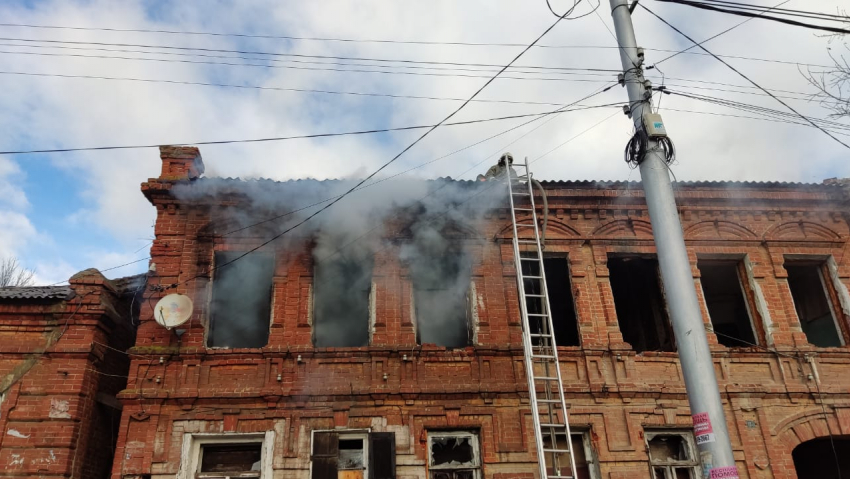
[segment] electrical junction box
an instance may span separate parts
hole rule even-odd
[[[652,113],[645,113],[643,116],[643,121],[646,132],[650,138],[657,138],[666,137],[667,133],[662,119],[660,114]]]

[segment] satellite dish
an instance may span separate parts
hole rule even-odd
[[[180,294],[169,294],[161,299],[156,305],[154,309],[154,316],[156,322],[167,329],[173,328],[183,324],[190,318],[193,310],[193,303],[188,296]]]

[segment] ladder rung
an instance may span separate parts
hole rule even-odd
[[[533,227],[536,225],[534,224],[516,224],[517,227]]]
[[[543,448],[543,452],[550,453],[554,452],[555,453],[565,453],[570,454],[572,450],[566,449],[551,449]]]
[[[520,260],[523,261],[539,261],[540,258],[536,257],[530,257],[526,256],[524,257],[520,257]]]
[[[548,317],[548,314],[542,313],[529,313],[526,315],[530,316],[537,317]]]
[[[534,210],[530,208],[526,208],[514,207],[516,208],[512,208],[516,211],[534,211]]]
[[[542,298],[545,297],[545,296],[541,294],[537,294],[525,293],[525,296],[528,297]]]
[[[567,426],[568,425],[564,424],[544,423],[540,423],[540,427],[553,428],[566,428]]]
[[[542,276],[528,275],[522,275],[523,279],[543,279],[543,277]]]
[[[554,399],[536,399],[537,402],[545,403],[560,404],[561,402],[560,400]]]
[[[516,240],[518,243],[527,244],[537,244],[537,241],[535,240],[524,240],[518,239]]]
[[[550,334],[545,334],[533,333],[529,333],[530,337],[537,338],[550,338],[553,336]]]
[[[555,356],[553,355],[537,355],[533,354],[530,356],[534,359],[555,359]]]
[[[534,376],[533,378],[534,380],[549,381],[557,381],[558,378],[556,377],[538,376]]]

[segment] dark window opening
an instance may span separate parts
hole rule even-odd
[[[587,456],[586,453],[582,434],[573,434],[571,437],[571,446],[574,457],[576,468],[576,479],[591,479],[591,462]],[[545,452],[544,458],[548,474],[556,476],[568,476],[570,473],[570,460],[569,453],[563,452]],[[557,434],[555,437],[555,445],[552,444],[552,436],[547,434],[544,438],[544,449],[552,449],[567,450],[566,438],[566,434]]]
[[[385,479],[396,479],[395,444],[395,433],[381,433],[343,434],[339,432],[323,431],[313,433],[313,439],[311,461],[311,479],[336,479],[340,478]],[[366,462],[368,456],[368,468]],[[360,437],[351,437],[355,435]]]
[[[720,344],[730,347],[748,347],[757,343],[747,304],[743,281],[741,277],[741,263],[732,261],[707,261],[699,260],[698,267],[701,276],[700,280],[713,329]]]
[[[551,316],[556,345],[561,346],[576,346],[580,344],[577,320],[567,258],[561,257],[544,257],[543,261],[551,311]],[[527,304],[528,314],[543,314],[545,307],[543,298],[527,297]],[[529,316],[530,331],[535,334],[543,334],[545,323],[544,318],[536,316]],[[523,275],[539,276],[539,263],[535,261],[521,261]],[[531,279],[526,279],[524,285],[526,294],[541,294],[541,285],[539,280]]]
[[[257,348],[265,346],[268,342],[271,317],[271,304],[272,282],[274,271],[274,259],[272,255],[259,253],[252,253],[240,258],[245,252],[216,252],[214,260],[216,269],[214,275],[211,305],[211,318],[207,341],[208,347],[243,348]]]
[[[788,274],[788,283],[800,323],[809,343],[819,347],[836,347],[842,345],[841,337],[834,316],[828,291],[829,286],[823,274],[823,264],[810,264],[806,263],[792,264],[785,263],[785,268]]]
[[[370,299],[373,265],[373,256],[369,254],[354,258],[345,257],[318,262],[315,267],[314,288],[314,342],[317,347],[357,347],[369,345],[370,313]]]
[[[448,253],[439,257],[419,257],[411,263],[411,274],[413,285],[415,312],[417,331],[417,343],[422,344],[433,344],[449,348],[461,348],[471,344],[471,328],[469,322],[470,305],[468,296],[471,279],[471,264],[467,257],[458,253]]]
[[[608,261],[609,277],[619,324],[624,340],[632,345],[633,349],[638,352],[649,351],[675,351],[674,340],[662,292],[656,259],[636,257],[610,257]]]
[[[813,439],[802,443],[792,450],[792,456],[798,479],[838,479],[842,477],[847,478],[850,473],[850,437],[844,436],[843,437],[821,438]]]
[[[435,433],[429,436],[429,466],[431,479],[476,479],[480,463],[480,455],[478,451],[478,438],[472,433],[460,432],[453,433]]]
[[[223,477],[239,475],[241,477],[260,477],[262,450],[262,443],[252,443],[250,444],[228,444],[202,445],[201,464],[198,477]],[[213,474],[215,473],[229,473],[227,474]]]

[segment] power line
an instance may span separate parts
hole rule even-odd
[[[767,9],[763,6],[751,4],[721,0],[702,0],[703,3],[710,3],[730,6],[737,8],[755,11],[764,11],[771,10],[784,15],[797,16],[804,18],[812,18],[828,20],[833,20],[841,22],[847,22],[849,18],[845,15],[840,15],[791,9],[777,8],[771,8]]]
[[[726,8],[708,4],[702,2],[686,0],[656,0],[662,2],[680,4],[706,10],[724,13],[741,16],[758,18],[810,29],[825,31],[833,33],[846,34],[850,34],[850,30],[842,28],[818,25],[802,22],[790,19],[763,15],[766,12],[756,13],[747,10]]]
[[[811,125],[807,123],[797,122],[789,120],[785,120],[762,117],[729,114],[714,112],[690,110],[685,109],[665,108],[665,111],[670,111],[695,114],[707,115],[723,117],[746,119],[796,125],[811,127]],[[850,136],[850,133],[846,133],[834,132],[834,133],[845,136]]]
[[[424,125],[366,130],[343,132],[319,133],[314,134],[248,139],[222,140],[187,142],[149,144],[141,145],[119,145],[92,147],[87,147],[6,151],[0,151],[0,155],[61,153],[68,152],[118,150],[150,148],[156,148],[163,144],[178,146],[189,145],[216,145],[240,143],[251,143],[281,141],[300,139],[322,138],[373,134],[398,131],[405,131],[430,128],[434,128],[439,125]],[[455,126],[530,117],[540,117],[568,111],[577,111],[587,109],[617,106],[621,106],[623,102],[589,106],[572,110],[566,110],[514,115],[485,119],[470,120],[447,123],[442,124],[446,126]]]
[[[690,37],[674,26],[659,16],[642,4],[638,4],[645,10],[662,22],[709,54],[746,80],[773,98],[794,113],[846,148],[850,149],[850,145],[842,141],[807,117],[803,115],[785,102],[768,91],[755,82],[725,61],[712,53],[703,46],[699,44]]]
[[[337,203],[398,159],[440,126],[449,120],[467,105],[503,72],[507,69],[529,50],[561,21],[564,17],[560,17],[531,43],[527,46],[506,65],[483,85],[468,99],[437,124],[430,128],[396,155],[362,180],[335,199],[293,226],[274,236],[268,240],[227,262],[212,267],[208,273],[212,272],[235,262],[271,243],[291,231],[297,228]],[[184,284],[195,279],[201,275],[196,276],[170,286],[175,288],[177,284]]]

